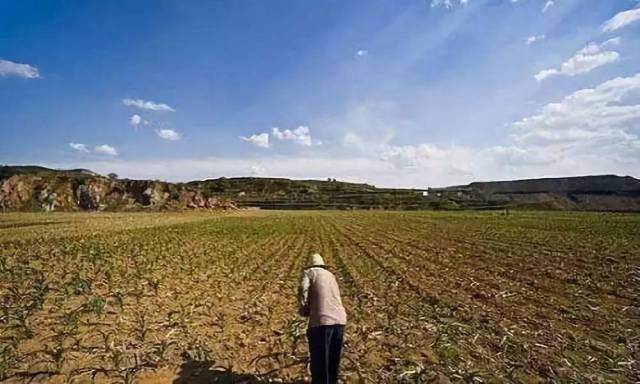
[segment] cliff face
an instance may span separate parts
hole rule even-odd
[[[0,180],[0,211],[60,211],[83,210],[135,210],[140,209],[163,210],[194,209],[232,209],[236,207],[230,200],[207,196],[201,191],[184,185],[148,180],[115,180],[97,175],[86,174],[80,175],[61,172],[53,172],[47,175],[39,174],[15,174]]]

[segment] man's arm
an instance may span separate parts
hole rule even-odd
[[[303,275],[298,291],[299,314],[306,317],[310,316],[309,299],[309,291],[311,283],[310,271],[306,270]]]

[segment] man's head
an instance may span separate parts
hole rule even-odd
[[[316,253],[313,253],[309,258],[307,267],[318,266],[324,266],[325,264],[323,259],[320,254]]]

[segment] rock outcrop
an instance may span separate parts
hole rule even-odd
[[[82,210],[86,211],[107,210],[169,210],[192,209],[236,209],[235,203],[227,199],[208,195],[193,186],[150,180],[120,180],[108,178],[86,171],[60,171],[50,170],[48,174],[41,169],[37,172],[10,172],[9,167],[1,167],[0,178],[0,211],[65,211]]]

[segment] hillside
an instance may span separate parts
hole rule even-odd
[[[442,188],[408,189],[378,188],[372,185],[329,180],[295,180],[280,178],[262,178],[248,177],[211,179],[181,183],[171,183],[154,180],[139,180],[119,179],[114,175],[106,177],[84,169],[56,170],[35,166],[2,166],[0,170],[0,209],[7,211],[131,210],[225,209],[239,207],[256,207],[264,209],[389,209],[404,210],[427,209],[537,209],[615,211],[640,211],[640,179],[612,175],[483,182],[474,182],[467,185]]]
[[[640,211],[640,180],[629,176],[603,175],[587,176],[556,178],[547,178],[504,181],[474,182],[463,186],[429,189],[441,198],[449,199],[459,205],[485,209],[489,208],[510,207],[525,209],[577,210],[602,211]]]
[[[640,192],[640,180],[634,178],[629,176],[623,177],[612,175],[603,175],[601,176],[590,176],[555,178],[550,178],[530,179],[510,181],[476,182],[469,184],[468,187],[485,193],[542,193],[546,192],[559,193],[589,193],[598,194],[621,193],[636,193]]]
[[[372,185],[338,181],[334,179],[322,180],[295,180],[279,178],[267,178],[242,177],[238,178],[224,178],[186,183],[208,194],[223,196],[233,199],[240,206],[253,206],[265,209],[407,209],[417,209],[440,208],[440,202],[425,200],[420,190],[378,188]]]

